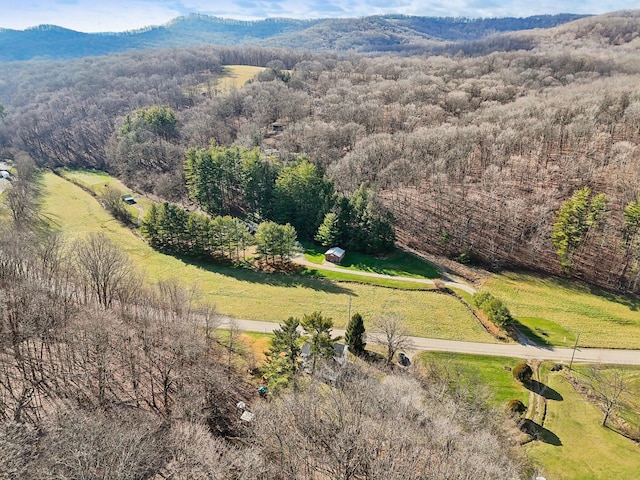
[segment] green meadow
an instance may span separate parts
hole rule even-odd
[[[553,277],[510,272],[493,275],[482,287],[505,302],[515,318],[527,329],[535,340],[554,345],[572,347],[579,333],[579,345],[585,347],[640,349],[640,298],[617,294],[579,283]]]
[[[412,335],[484,342],[494,341],[460,303],[451,296],[425,291],[414,291],[384,288],[352,282],[337,282],[326,279],[294,275],[266,274],[244,269],[237,269],[166,255],[152,249],[137,233],[122,226],[101,208],[97,200],[77,186],[51,173],[44,175],[44,209],[59,230],[70,240],[83,237],[93,232],[102,232],[127,252],[140,272],[150,282],[176,277],[187,286],[194,286],[199,293],[199,301],[215,304],[218,312],[240,318],[270,321],[281,321],[290,316],[297,316],[317,310],[333,318],[337,328],[346,326],[350,301],[352,312],[360,312],[367,321],[386,312],[397,313],[402,317]],[[90,177],[82,181],[90,183]]]

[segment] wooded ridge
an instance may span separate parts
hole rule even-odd
[[[207,44],[232,46],[245,45],[258,45],[299,49],[346,50],[365,52],[410,52],[418,48],[423,51],[443,42],[458,42],[482,39],[493,34],[537,28],[548,28],[583,17],[571,14],[545,15],[522,18],[493,18],[481,19],[422,17],[391,15],[360,18],[300,20],[282,18],[256,21],[241,21],[194,14],[184,17],[179,17],[166,24],[123,33],[83,33],[51,25],[42,25],[21,31],[0,28],[0,61],[36,59],[61,59],[100,55],[131,50],[191,46]]]
[[[508,266],[573,276],[607,288],[636,292],[640,287],[640,231],[636,213],[639,191],[640,98],[636,88],[640,75],[638,56],[639,10],[580,19],[554,28],[509,34],[514,41],[526,41],[532,48],[517,51],[450,55],[369,57],[363,55],[252,47],[195,47],[127,53],[72,61],[8,63],[0,74],[0,101],[5,107],[0,127],[0,140],[7,158],[20,149],[48,167],[70,166],[108,170],[134,186],[174,202],[188,199],[183,167],[188,149],[209,149],[212,141],[222,147],[259,148],[263,159],[274,157],[282,166],[293,165],[302,154],[333,183],[338,194],[350,195],[363,185],[374,188],[395,220],[395,234],[400,244],[497,269]],[[227,64],[259,65],[266,68],[246,87],[225,92],[218,87]],[[582,217],[578,208],[563,210],[563,205],[585,186],[599,200],[598,217]],[[168,130],[157,127],[153,114],[148,122],[138,122],[142,109],[166,113],[172,120]]]

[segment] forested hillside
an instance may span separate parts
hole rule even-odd
[[[526,50],[488,52],[494,40],[468,44],[454,56],[370,57],[276,49],[208,47],[140,52],[69,62],[31,62],[7,64],[0,75],[0,100],[6,108],[1,134],[6,156],[23,149],[44,166],[72,165],[107,169],[131,184],[170,200],[187,199],[183,168],[188,148],[209,148],[211,140],[222,146],[258,147],[284,164],[305,155],[327,175],[341,193],[352,193],[362,184],[377,188],[395,221],[396,235],[402,245],[496,268],[511,266],[574,276],[612,289],[639,291],[640,222],[638,218],[639,182],[640,98],[636,87],[640,78],[638,57],[640,16],[636,10],[583,19],[550,29],[507,34],[503,41],[527,44]],[[175,131],[169,136],[144,126],[123,131],[127,116],[152,105],[163,105],[175,112]],[[221,94],[216,86],[224,64],[248,64],[268,67],[255,81],[241,89]],[[598,205],[589,216],[582,214],[595,200]],[[569,201],[587,186],[587,196]]]
[[[283,47],[295,49],[348,50],[363,52],[398,52],[413,53],[442,47],[443,42],[461,42],[481,39],[497,33],[556,26],[583,16],[570,14],[546,15],[523,18],[503,18],[481,19],[398,16],[391,15],[370,17],[363,19],[332,19],[300,20],[281,18],[252,21],[243,21],[194,14],[184,17],[179,17],[166,24],[123,33],[82,33],[51,25],[43,25],[21,31],[0,28],[0,61],[39,59],[66,59],[143,49],[194,46],[209,44],[231,46],[245,45]],[[503,47],[513,47],[512,43]]]

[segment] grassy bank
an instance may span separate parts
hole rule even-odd
[[[455,354],[440,352],[423,352],[419,357],[421,362],[425,365],[432,361],[439,366],[445,366],[455,372],[457,377],[463,376],[475,384],[488,387],[491,395],[491,403],[498,408],[504,408],[511,399],[520,399],[524,404],[529,404],[529,390],[513,378],[512,372],[505,367],[512,368],[522,361],[516,358],[484,356],[465,354]]]
[[[492,276],[483,287],[505,302],[514,317],[532,332],[536,336],[550,344],[560,346],[572,346],[578,333],[580,334],[579,345],[585,347],[640,349],[640,298],[615,294],[597,288],[558,278],[508,272]]]
[[[361,271],[395,276],[399,276],[415,278],[430,279],[440,278],[440,273],[435,266],[406,252],[400,250],[396,250],[388,254],[380,257],[375,257],[355,252],[351,252],[347,251],[345,257],[339,266],[346,271]],[[304,243],[306,259],[316,264],[322,264],[324,260],[324,253],[326,248],[310,243]]]

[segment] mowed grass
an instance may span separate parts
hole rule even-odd
[[[356,273],[349,273],[331,270],[307,268],[303,271],[304,275],[317,277],[346,282],[354,282],[391,288],[410,290],[431,290],[436,288],[434,286],[400,279],[379,278],[359,275]]]
[[[457,354],[442,352],[425,352],[419,355],[419,359],[425,365],[431,362],[435,362],[437,366],[446,367],[463,375],[473,382],[488,388],[491,394],[491,403],[498,408],[504,408],[511,399],[520,399],[526,406],[529,402],[529,391],[519,382],[514,379],[511,371],[505,370],[506,366],[512,368],[522,361],[515,358],[486,356],[467,354]]]
[[[601,427],[602,414],[597,408],[582,398],[560,373],[548,373],[544,382],[562,396],[562,401],[548,401],[544,428],[553,433],[557,437],[559,445],[535,441],[527,445],[526,450],[530,458],[543,468],[543,477],[556,480],[596,480],[605,479],[628,480],[640,478],[640,446],[632,441],[606,428]]]
[[[602,413],[574,390],[561,373],[549,372],[550,364],[546,363],[541,366],[541,381],[556,391],[562,400],[548,400],[544,427],[550,434],[543,433],[546,439],[557,439],[556,442],[533,441],[524,447],[529,457],[543,470],[542,475],[549,479],[562,480],[585,480],[608,479],[625,480],[638,479],[640,470],[640,445],[600,425]],[[491,402],[499,409],[514,397],[529,404],[529,391],[513,379],[511,372],[505,371],[504,366],[514,367],[521,360],[513,358],[444,353],[440,352],[424,352],[419,357],[422,362],[434,362],[438,365],[448,367],[452,371],[457,368],[461,376],[486,386],[493,395]],[[640,389],[640,385],[633,386]]]
[[[220,93],[225,93],[233,89],[238,89],[245,85],[248,81],[252,80],[260,73],[266,69],[261,67],[242,65],[228,65],[224,67],[223,75],[218,80],[216,90]]]
[[[339,266],[345,270],[361,271],[396,276],[401,276],[415,278],[429,279],[440,278],[440,273],[435,266],[406,252],[399,250],[395,250],[387,255],[379,257],[375,257],[356,252],[347,251],[343,260]],[[309,243],[305,243],[305,258],[311,262],[317,264],[322,264],[324,260],[325,247]]]
[[[291,316],[298,316],[315,311],[322,311],[324,315],[332,317],[337,328],[345,328],[351,299],[351,313],[360,312],[368,323],[376,316],[389,312],[397,313],[402,317],[410,333],[417,336],[486,342],[495,342],[460,303],[450,296],[430,292],[397,290],[353,283],[341,283],[310,277],[264,274],[242,269],[235,269],[168,256],[154,250],[133,232],[123,227],[101,208],[96,200],[77,186],[52,174],[45,174],[44,179],[45,194],[44,209],[64,235],[70,239],[82,238],[93,232],[102,232],[124,249],[148,281],[177,278],[187,287],[196,286],[199,293],[199,302],[215,304],[218,312],[239,318],[280,322]]]
[[[142,217],[147,208],[151,205],[152,201],[145,197],[134,192],[118,179],[104,172],[94,170],[74,169],[64,169],[60,172],[62,176],[86,188],[98,196],[102,195],[108,187],[121,191],[124,194],[132,194],[136,201],[135,205],[126,205],[134,220]]]
[[[536,334],[547,340],[551,344],[559,346],[572,346],[578,333],[580,334],[579,346],[588,347],[640,349],[640,300],[636,297],[616,294],[578,283],[558,278],[508,272],[492,276],[483,287],[505,302],[516,319]]]
[[[614,412],[613,416],[622,418],[632,429],[636,429],[640,434],[640,368],[633,366],[616,366],[600,365],[599,368],[605,376],[610,376],[615,368],[625,379],[625,389],[621,394],[619,399],[621,408]],[[592,366],[583,364],[578,364],[574,366],[577,379],[584,384],[588,385],[590,379]]]

